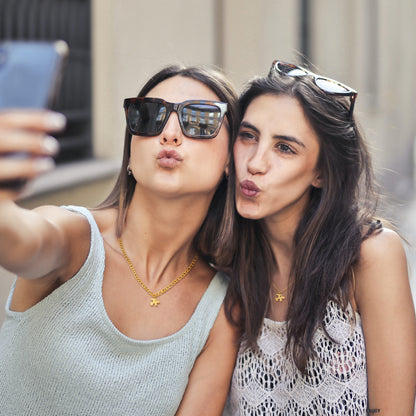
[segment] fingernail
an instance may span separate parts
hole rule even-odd
[[[43,147],[44,152],[50,155],[54,155],[58,152],[59,148],[59,144],[57,140],[54,137],[50,136],[46,136],[42,144],[42,149]]]
[[[54,112],[52,112],[47,115],[46,122],[47,126],[52,130],[61,130],[65,127],[66,123],[66,118],[63,114]]]
[[[39,158],[35,163],[36,169],[38,173],[46,172],[52,170],[55,166],[55,164],[52,158]]]

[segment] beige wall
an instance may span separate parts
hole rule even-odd
[[[277,58],[283,60],[294,61],[297,57],[299,37],[297,29],[299,12],[296,1],[272,0],[255,1],[249,0],[229,0],[223,2],[223,47],[222,66],[239,89],[247,79],[255,75],[266,75],[273,60]]]
[[[416,129],[415,105],[416,81],[414,76],[416,68],[416,50],[413,44],[416,34],[416,2],[412,0],[400,0],[393,2],[389,0],[356,0],[335,2],[331,0],[312,0],[312,23],[313,27],[312,52],[313,61],[327,74],[352,86],[359,91],[357,102],[357,114],[371,143],[379,179],[384,186],[386,192],[405,203],[412,199],[414,169],[413,164]]]
[[[266,74],[273,59],[295,61],[299,53],[299,2],[284,0],[177,0],[169,2],[164,0],[93,0],[92,27],[93,51],[93,90],[94,104],[93,121],[94,149],[96,157],[120,157],[124,123],[122,105],[122,99],[136,94],[145,80],[164,65],[174,63],[220,65],[239,89],[249,77],[258,74]],[[357,112],[375,149],[377,166],[388,167],[390,171],[384,170],[387,185],[406,200],[411,184],[411,159],[416,128],[414,113],[416,92],[416,50],[413,44],[416,34],[416,1],[410,0],[376,0],[351,0],[345,1],[311,0],[311,59],[323,74],[342,81],[358,90]],[[69,203],[93,206],[106,194],[112,183],[110,179],[92,184],[79,186],[23,202],[28,206],[47,203]],[[0,272],[0,323],[3,318],[3,305],[11,279]]]
[[[135,96],[143,84],[153,73],[170,63],[199,64],[215,64],[215,1],[176,0],[172,3],[161,0],[148,1],[144,0],[93,0],[93,17],[94,73],[93,84],[95,93],[94,124],[97,154],[101,156],[110,156],[114,154],[120,154],[121,148],[120,142],[124,124],[124,114],[122,108],[122,98]]]

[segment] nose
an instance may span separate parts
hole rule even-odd
[[[253,151],[248,160],[247,168],[249,173],[253,175],[262,174],[266,173],[269,165],[267,150],[258,144],[257,146],[253,147]]]
[[[177,113],[173,111],[170,115],[162,132],[160,136],[160,143],[162,144],[181,145],[183,140],[183,136],[178,117]]]

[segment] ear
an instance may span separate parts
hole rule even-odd
[[[231,156],[228,156],[228,157],[225,168],[225,174],[228,179],[229,173],[230,157]]]
[[[319,171],[316,176],[312,182],[312,186],[316,188],[322,188],[323,179]]]

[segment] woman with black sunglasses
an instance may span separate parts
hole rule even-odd
[[[382,225],[375,215],[376,200],[369,153],[352,114],[356,92],[349,87],[292,64],[275,61],[269,77],[252,79],[240,98],[241,124],[234,146],[234,163],[230,165],[230,186],[235,195],[237,214],[232,237],[224,240],[224,262],[233,269],[230,286],[230,297],[226,310],[231,315],[236,305],[242,314],[243,339],[237,360],[226,415],[413,415],[416,381],[416,322],[404,250],[398,234]],[[226,249],[226,241],[235,243]]]
[[[124,105],[127,123],[122,167],[113,191],[98,209],[88,210],[81,207],[43,207],[30,211],[18,207],[14,201],[18,194],[14,187],[52,167],[51,156],[57,149],[54,139],[44,137],[43,133],[62,127],[62,117],[52,113],[12,112],[0,114],[0,153],[26,152],[25,159],[0,159],[0,264],[18,275],[6,305],[6,319],[0,333],[0,413],[15,416],[31,414],[42,415],[220,415],[225,403],[236,354],[235,331],[226,318],[223,305],[229,279],[211,266],[219,249],[217,242],[225,212],[232,208],[226,204],[227,170],[230,156],[231,140],[236,131],[237,115],[237,98],[232,86],[221,74],[211,70],[171,66],[154,75],[135,98],[126,99]]]

